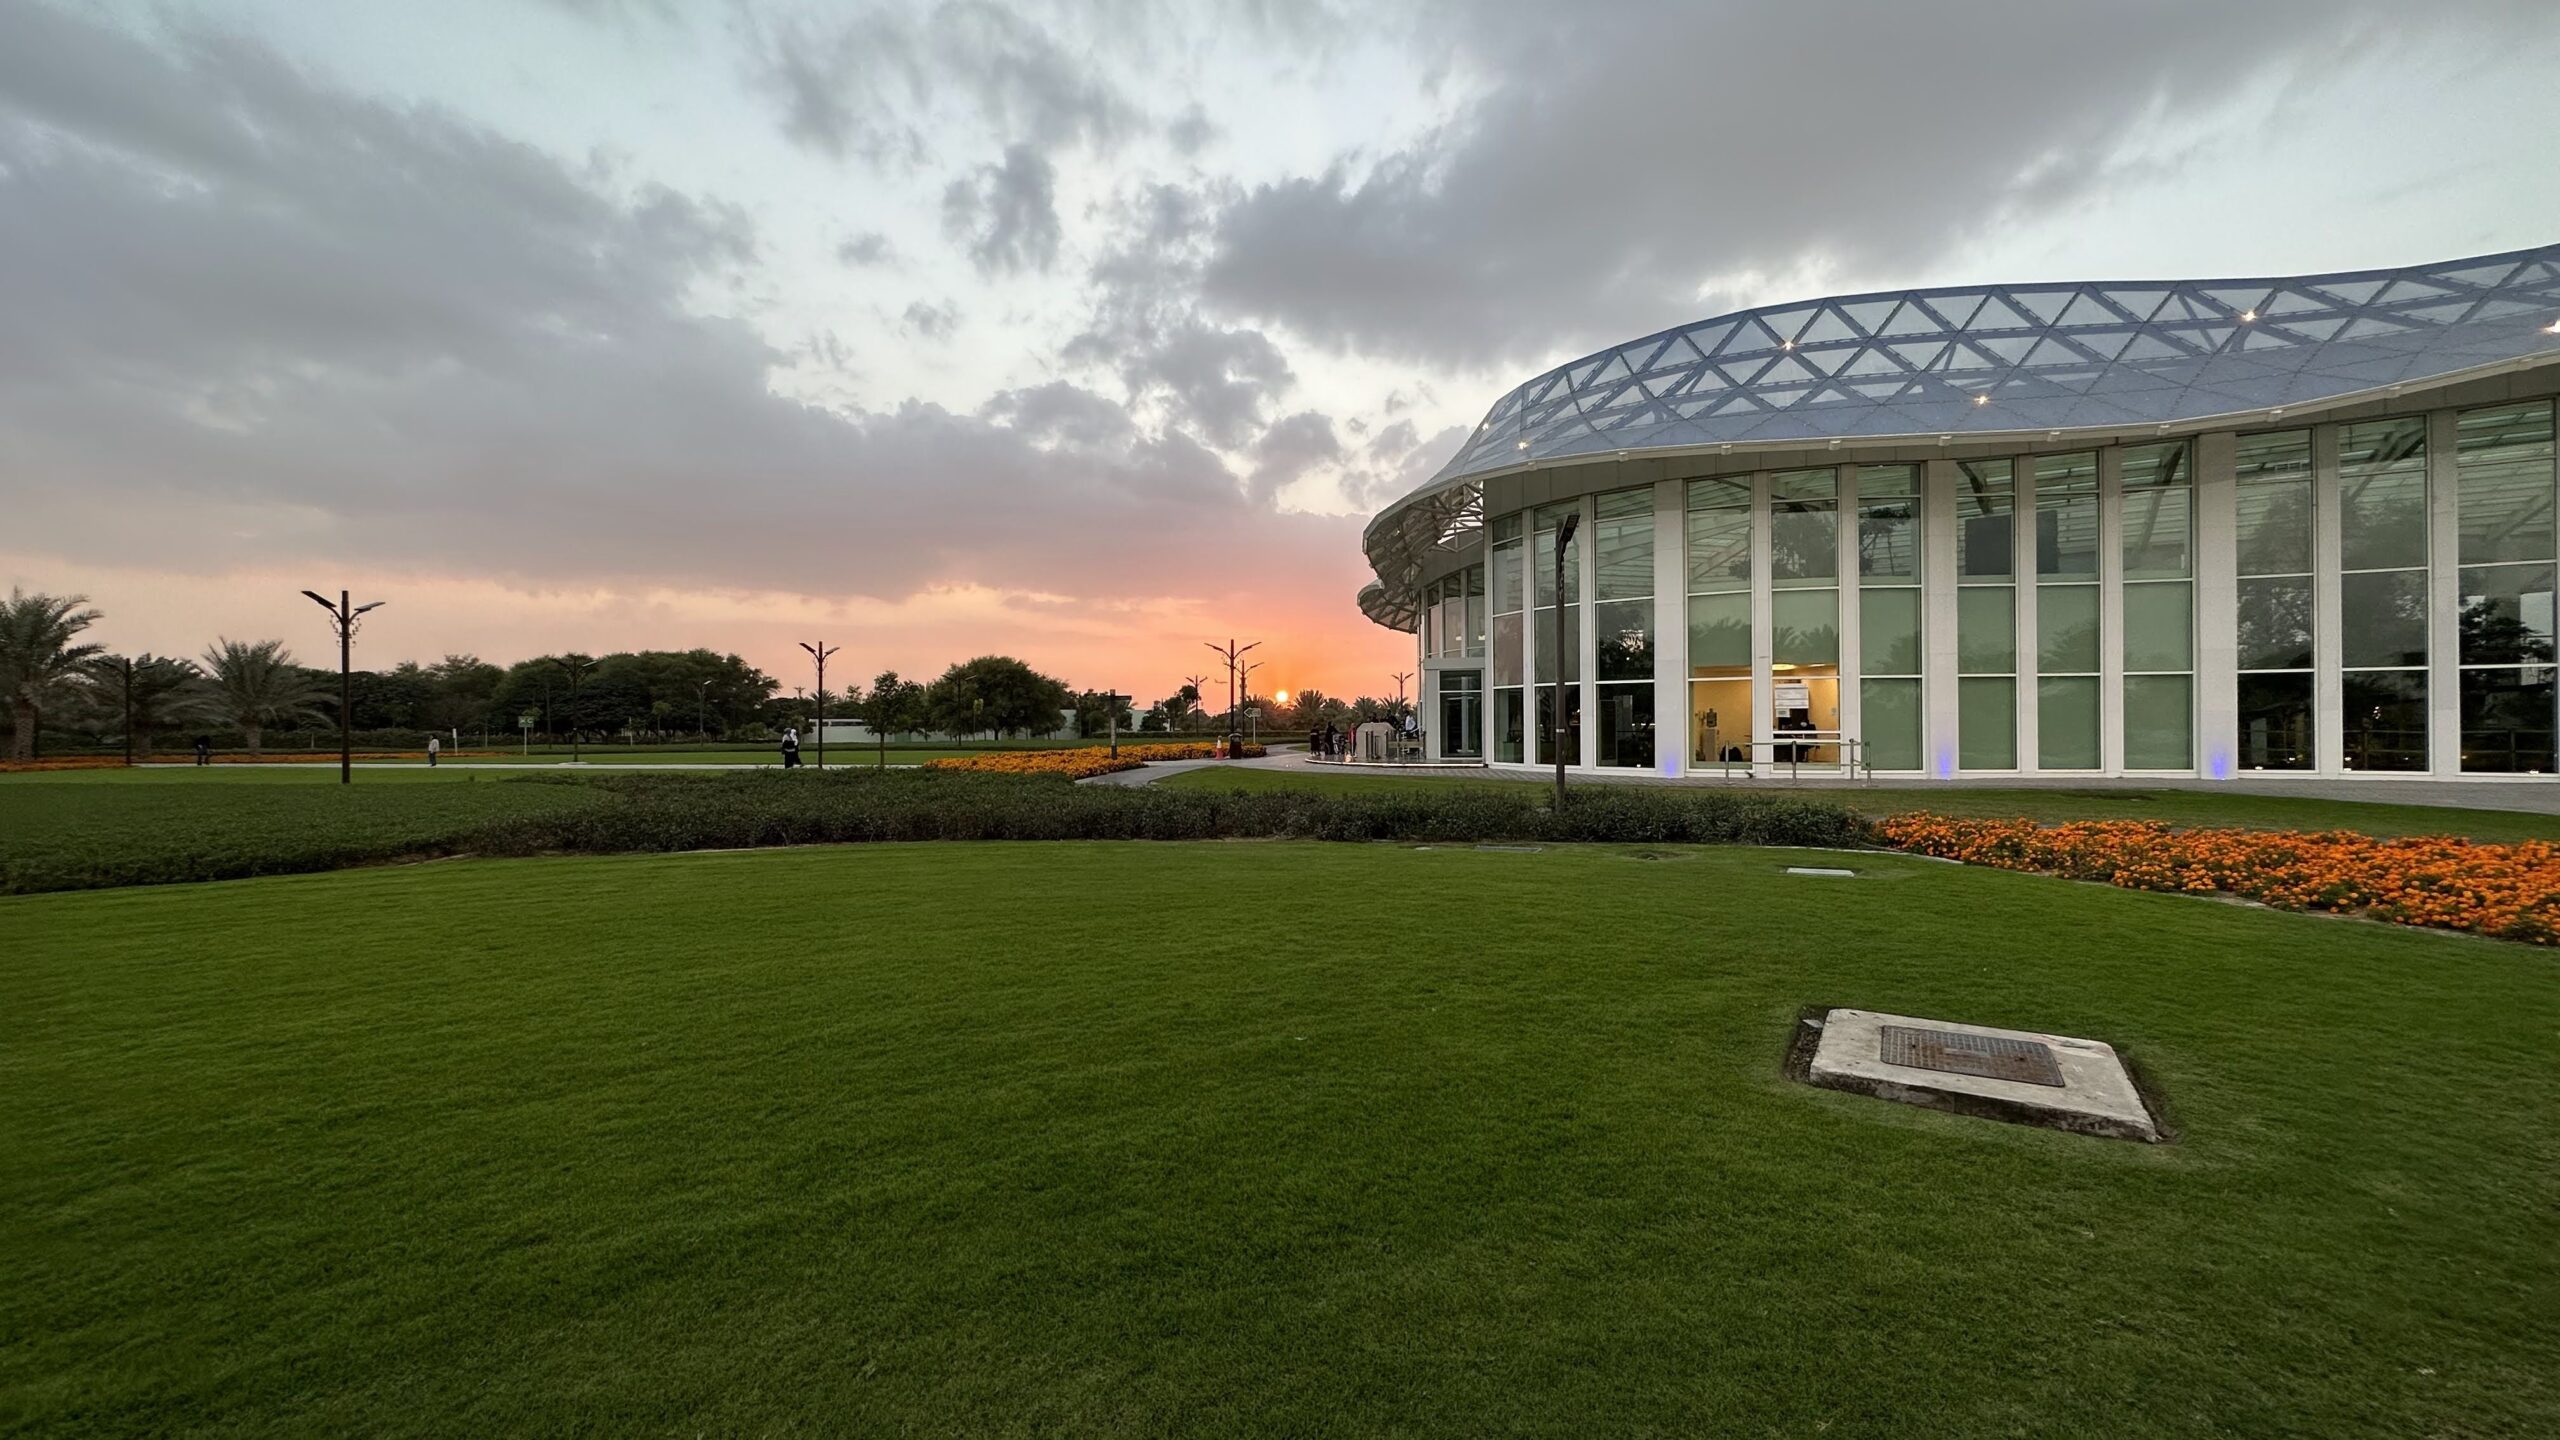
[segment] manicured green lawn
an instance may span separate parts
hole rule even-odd
[[[1773,782],[1753,787],[1764,793],[1793,795],[1842,806],[1873,817],[1923,810],[1946,815],[2029,818],[2048,824],[2067,820],[2123,818],[2162,820],[2179,827],[2213,825],[2282,830],[2347,829],[2378,836],[2455,834],[2485,841],[2560,839],[2560,816],[2519,812],[2324,800],[2313,798],[2186,790],[2090,788],[2086,790],[1868,786],[1810,787]],[[1435,789],[1455,784],[1511,785],[1553,782],[1482,776],[1416,777],[1217,767],[1169,776],[1155,783],[1185,788],[1266,790],[1281,789],[1353,790],[1379,786]]]
[[[2528,948],[1864,854],[1856,881],[1787,878],[1781,851],[1426,851],[1375,845],[853,846],[731,855],[481,862],[0,900],[0,1427],[44,1433],[590,1433],[2539,1436],[2560,1432],[2560,1164],[2560,968]],[[2126,1047],[2166,1096],[2179,1142],[2148,1148],[1923,1112],[1785,1082],[1779,1055],[1804,1004],[1849,1004],[2094,1035]]]

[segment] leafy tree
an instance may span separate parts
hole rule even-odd
[[[933,727],[952,735],[989,730],[1008,737],[1021,733],[1046,734],[1059,727],[1061,713],[1069,707],[1069,692],[1065,683],[1038,673],[1023,661],[1006,656],[983,656],[952,666],[927,689],[927,701]]]
[[[220,713],[241,731],[252,756],[262,753],[263,730],[270,725],[282,727],[323,718],[322,704],[330,697],[312,674],[298,665],[279,639],[247,644],[219,637],[201,661],[212,680],[214,702]]]
[[[86,662],[93,698],[102,715],[128,734],[133,756],[140,761],[149,759],[155,734],[215,720],[216,708],[202,673],[188,660],[144,654],[135,657],[101,656]]]
[[[449,654],[426,672],[433,691],[420,718],[426,729],[494,728],[492,702],[505,671],[470,654]],[[503,723],[512,727],[512,714]]]
[[[1378,721],[1394,722],[1401,718],[1402,703],[1392,698],[1379,698],[1362,696],[1354,700],[1349,707],[1350,715],[1354,723]]]
[[[1197,710],[1200,699],[1197,685],[1186,683],[1154,709],[1160,716],[1160,728],[1171,730],[1181,728],[1189,716]]]
[[[1294,700],[1292,710],[1293,728],[1313,731],[1329,723],[1344,725],[1352,718],[1352,708],[1314,688],[1299,690]]]
[[[885,769],[886,740],[890,734],[917,731],[931,723],[926,686],[902,679],[895,670],[889,670],[875,678],[868,693],[855,700],[848,708],[850,714],[874,732],[879,748],[879,767]]]
[[[13,730],[12,759],[23,761],[35,759],[38,728],[46,705],[75,696],[87,663],[103,651],[97,644],[75,642],[79,633],[102,617],[101,612],[87,608],[87,596],[30,594],[15,588],[0,612],[0,689],[5,689],[11,709]]]

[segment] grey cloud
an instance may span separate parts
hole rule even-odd
[[[1248,475],[1248,493],[1258,500],[1268,500],[1275,492],[1320,465],[1339,461],[1345,453],[1329,416],[1313,411],[1303,411],[1275,421],[1254,443],[1250,454],[1254,465]]]
[[[913,117],[949,96],[1003,141],[1047,152],[1078,143],[1106,153],[1146,126],[1145,112],[1089,63],[1070,53],[1046,28],[1019,13],[982,0],[946,0],[921,13],[902,7],[868,7],[831,26],[793,16],[768,25],[753,11],[740,11],[754,80],[780,109],[785,135],[834,158],[922,160],[933,149]]]
[[[858,268],[888,264],[894,255],[893,246],[886,235],[875,230],[850,236],[839,243],[836,250],[837,259],[845,265]]]
[[[2400,7],[2370,0],[2345,8],[2304,0],[2190,0],[2138,5],[1749,5],[1633,0],[1605,5],[1514,4],[1453,10],[1415,33],[1444,37],[1462,72],[1486,77],[1484,93],[1444,130],[1382,158],[1346,157],[1323,173],[1262,185],[1223,212],[1203,283],[1208,302],[1231,315],[1278,323],[1327,345],[1418,360],[1477,366],[1556,346],[1611,340],[1708,313],[1699,286],[1717,274],[1783,272],[1814,258],[1855,274],[1919,267],[1958,252],[1967,238],[2025,214],[2069,206],[2120,176],[2128,132],[2212,105],[2267,68],[2333,62],[2352,47],[2408,43],[2472,17],[2522,35],[2534,6]]]
[[[1346,502],[1362,512],[1370,511],[1419,486],[1455,455],[1470,433],[1468,426],[1449,426],[1426,440],[1419,438],[1417,427],[1407,418],[1387,426],[1361,448],[1361,463],[1345,467],[1339,479],[1339,488]]]
[[[954,303],[947,301],[938,306],[919,300],[908,304],[902,317],[908,328],[925,339],[936,341],[948,340],[955,332],[960,318],[959,311]]]
[[[1204,108],[1195,100],[1166,125],[1166,139],[1177,153],[1186,157],[1196,156],[1225,132],[1209,118]]]
[[[446,114],[361,101],[317,83],[259,48],[192,35],[160,48],[50,10],[0,6],[0,361],[0,490],[14,552],[199,574],[312,563],[560,585],[609,583],[802,588],[900,597],[946,583],[1120,594],[1141,574],[1153,594],[1231,595],[1254,583],[1217,559],[1244,544],[1347,590],[1358,562],[1353,521],[1278,515],[1249,503],[1239,476],[1189,436],[1140,429],[1098,396],[1025,391],[978,415],[918,403],[844,414],[778,398],[766,376],[789,359],[741,322],[696,314],[686,299],[756,250],[754,232],[728,207],[665,191],[608,196],[570,168]],[[102,525],[106,514],[149,514],[147,525]],[[816,336],[815,352],[845,359],[833,336]]]
[[[1001,163],[982,167],[973,175],[952,181],[942,197],[945,234],[964,244],[981,274],[1044,272],[1054,267],[1063,234],[1055,206],[1055,174],[1047,158],[1026,145],[1008,146]]]
[[[1143,190],[1122,207],[1120,240],[1091,269],[1093,313],[1087,327],[1062,352],[1070,362],[1106,367],[1118,375],[1132,396],[1161,396],[1174,422],[1195,430],[1221,448],[1238,449],[1258,430],[1267,405],[1293,385],[1295,377],[1279,347],[1259,329],[1219,326],[1202,317],[1195,300],[1199,245],[1208,232],[1209,210],[1204,196],[1180,187],[1157,185]]]

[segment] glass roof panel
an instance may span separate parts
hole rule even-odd
[[[1898,302],[1892,299],[1883,299],[1856,302],[1835,308],[1862,332],[1870,335],[1875,334],[1877,328],[1896,308]]]
[[[1798,345],[1813,344],[1839,340],[1857,338],[1859,334],[1836,310],[1826,306],[1812,321],[1797,338]]]
[[[2137,321],[2149,320],[2170,292],[2165,288],[2117,287],[2102,292],[2107,299]]]
[[[1987,297],[1983,305],[1964,327],[1970,331],[2021,329],[2040,328],[2040,322],[2032,319],[2011,305],[2001,296],[1995,294]]]
[[[1887,337],[1941,333],[1948,328],[1947,324],[1916,299],[1906,299],[1877,333]]]
[[[2074,299],[2075,291],[2068,289],[2013,290],[2006,295],[2010,301],[2033,316],[2038,323],[2047,325],[2054,324]]]
[[[2386,279],[2321,282],[2315,288],[2322,292],[2336,297],[2352,305],[2361,306],[2373,300],[2389,283]]]

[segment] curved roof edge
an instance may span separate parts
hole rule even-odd
[[[1873,292],[1757,307],[1654,333],[1547,370],[1498,399],[1466,443],[1438,473],[1373,517],[1362,542],[1378,579],[1359,593],[1361,611],[1388,628],[1412,629],[1425,557],[1480,526],[1483,479],[1607,457],[1907,443],[1949,437],[1973,442],[2149,427],[2169,435],[2244,421],[2288,408],[2337,405],[2560,357],[2560,244],[2421,265],[2302,276],[2173,281],[2066,282]]]

